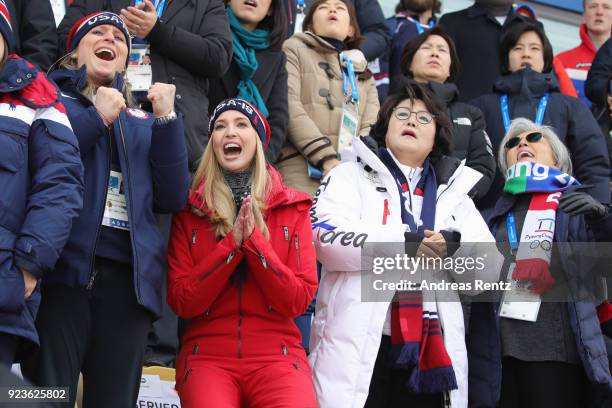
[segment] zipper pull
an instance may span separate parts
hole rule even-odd
[[[286,346],[284,343],[282,346],[282,351],[283,355],[287,356],[288,355],[288,351]]]
[[[193,352],[192,354],[196,355],[198,352],[199,347],[197,343],[194,345]]]
[[[191,240],[191,244],[194,245],[196,244],[197,234],[197,229],[193,229],[192,232]]]
[[[235,255],[236,251],[235,249],[231,251],[226,261],[226,264],[229,264],[231,262]]]
[[[263,266],[265,268],[267,268],[267,262],[265,256],[260,254],[260,258]]]
[[[192,368],[189,368],[185,374],[183,381],[183,384],[185,384],[188,378],[192,371]]]
[[[289,241],[289,230],[287,226],[283,226],[284,236],[286,241]]]
[[[295,235],[294,244],[295,242],[295,247],[296,251],[299,251],[299,244],[298,235]]]
[[[93,287],[96,275],[97,275],[97,269],[94,267],[88,283],[86,287],[87,290],[91,290]]]

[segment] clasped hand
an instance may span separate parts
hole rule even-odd
[[[252,206],[252,201],[250,195],[243,200],[243,201],[233,226],[232,231],[234,240],[238,246],[242,246],[243,243],[249,239],[253,231],[255,223],[254,220],[254,216]]]
[[[429,230],[424,231],[425,238],[421,242],[417,250],[416,255],[421,256],[428,258],[442,258],[446,257],[447,253],[447,245],[445,239],[441,233]]]

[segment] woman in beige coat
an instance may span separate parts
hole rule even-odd
[[[320,184],[315,174],[309,175],[307,163],[316,168],[324,175],[339,163],[337,149],[344,102],[348,99],[344,95],[340,53],[352,60],[357,78],[359,123],[357,127],[358,135],[368,134],[370,128],[376,120],[379,104],[374,80],[367,68],[367,62],[358,47],[361,38],[354,9],[351,3],[343,0],[316,0],[304,20],[303,26],[304,32],[296,34],[284,43],[283,50],[287,56],[289,116],[288,138],[276,164],[286,184],[296,189],[313,195]],[[349,96],[352,91],[349,86]]]

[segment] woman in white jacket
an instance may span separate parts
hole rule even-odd
[[[486,249],[473,243],[482,242],[493,243],[494,239],[468,194],[482,176],[457,159],[447,156],[451,143],[450,123],[443,110],[426,90],[415,83],[409,83],[405,90],[387,99],[372,130],[372,137],[354,139],[352,147],[343,154],[343,163],[334,169],[323,182],[313,201],[311,217],[317,254],[323,268],[311,338],[311,363],[318,401],[321,407],[442,407],[449,400],[452,407],[467,407],[467,358],[462,308],[457,289],[439,291],[420,286],[421,278],[430,283],[455,284],[468,293],[477,293],[474,280],[497,281],[502,260],[493,245]],[[382,301],[367,301],[366,296],[376,292],[370,285],[379,278],[386,282],[398,280],[385,279],[375,258],[405,256],[411,259],[449,261],[470,257],[479,265],[469,273],[428,262],[411,280],[417,284],[402,292],[386,291]],[[366,252],[374,258],[362,257]],[[381,288],[380,280],[373,288]]]

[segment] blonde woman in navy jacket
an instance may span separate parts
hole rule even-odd
[[[68,53],[62,63],[63,68],[50,74],[60,87],[80,148],[85,171],[85,189],[83,210],[74,225],[69,240],[54,272],[43,283],[43,311],[37,321],[42,349],[27,371],[36,385],[70,387],[70,405],[74,404],[79,372],[84,374],[84,405],[90,407],[133,407],[136,402],[146,339],[153,321],[161,313],[164,252],[164,243],[153,213],[171,213],[181,210],[187,199],[189,178],[182,117],[174,112],[175,86],[155,82],[147,93],[153,107],[153,115],[130,107],[130,89],[124,82],[122,73],[126,66],[130,48],[128,29],[118,15],[103,11],[86,17],[75,24],[68,38]]]

